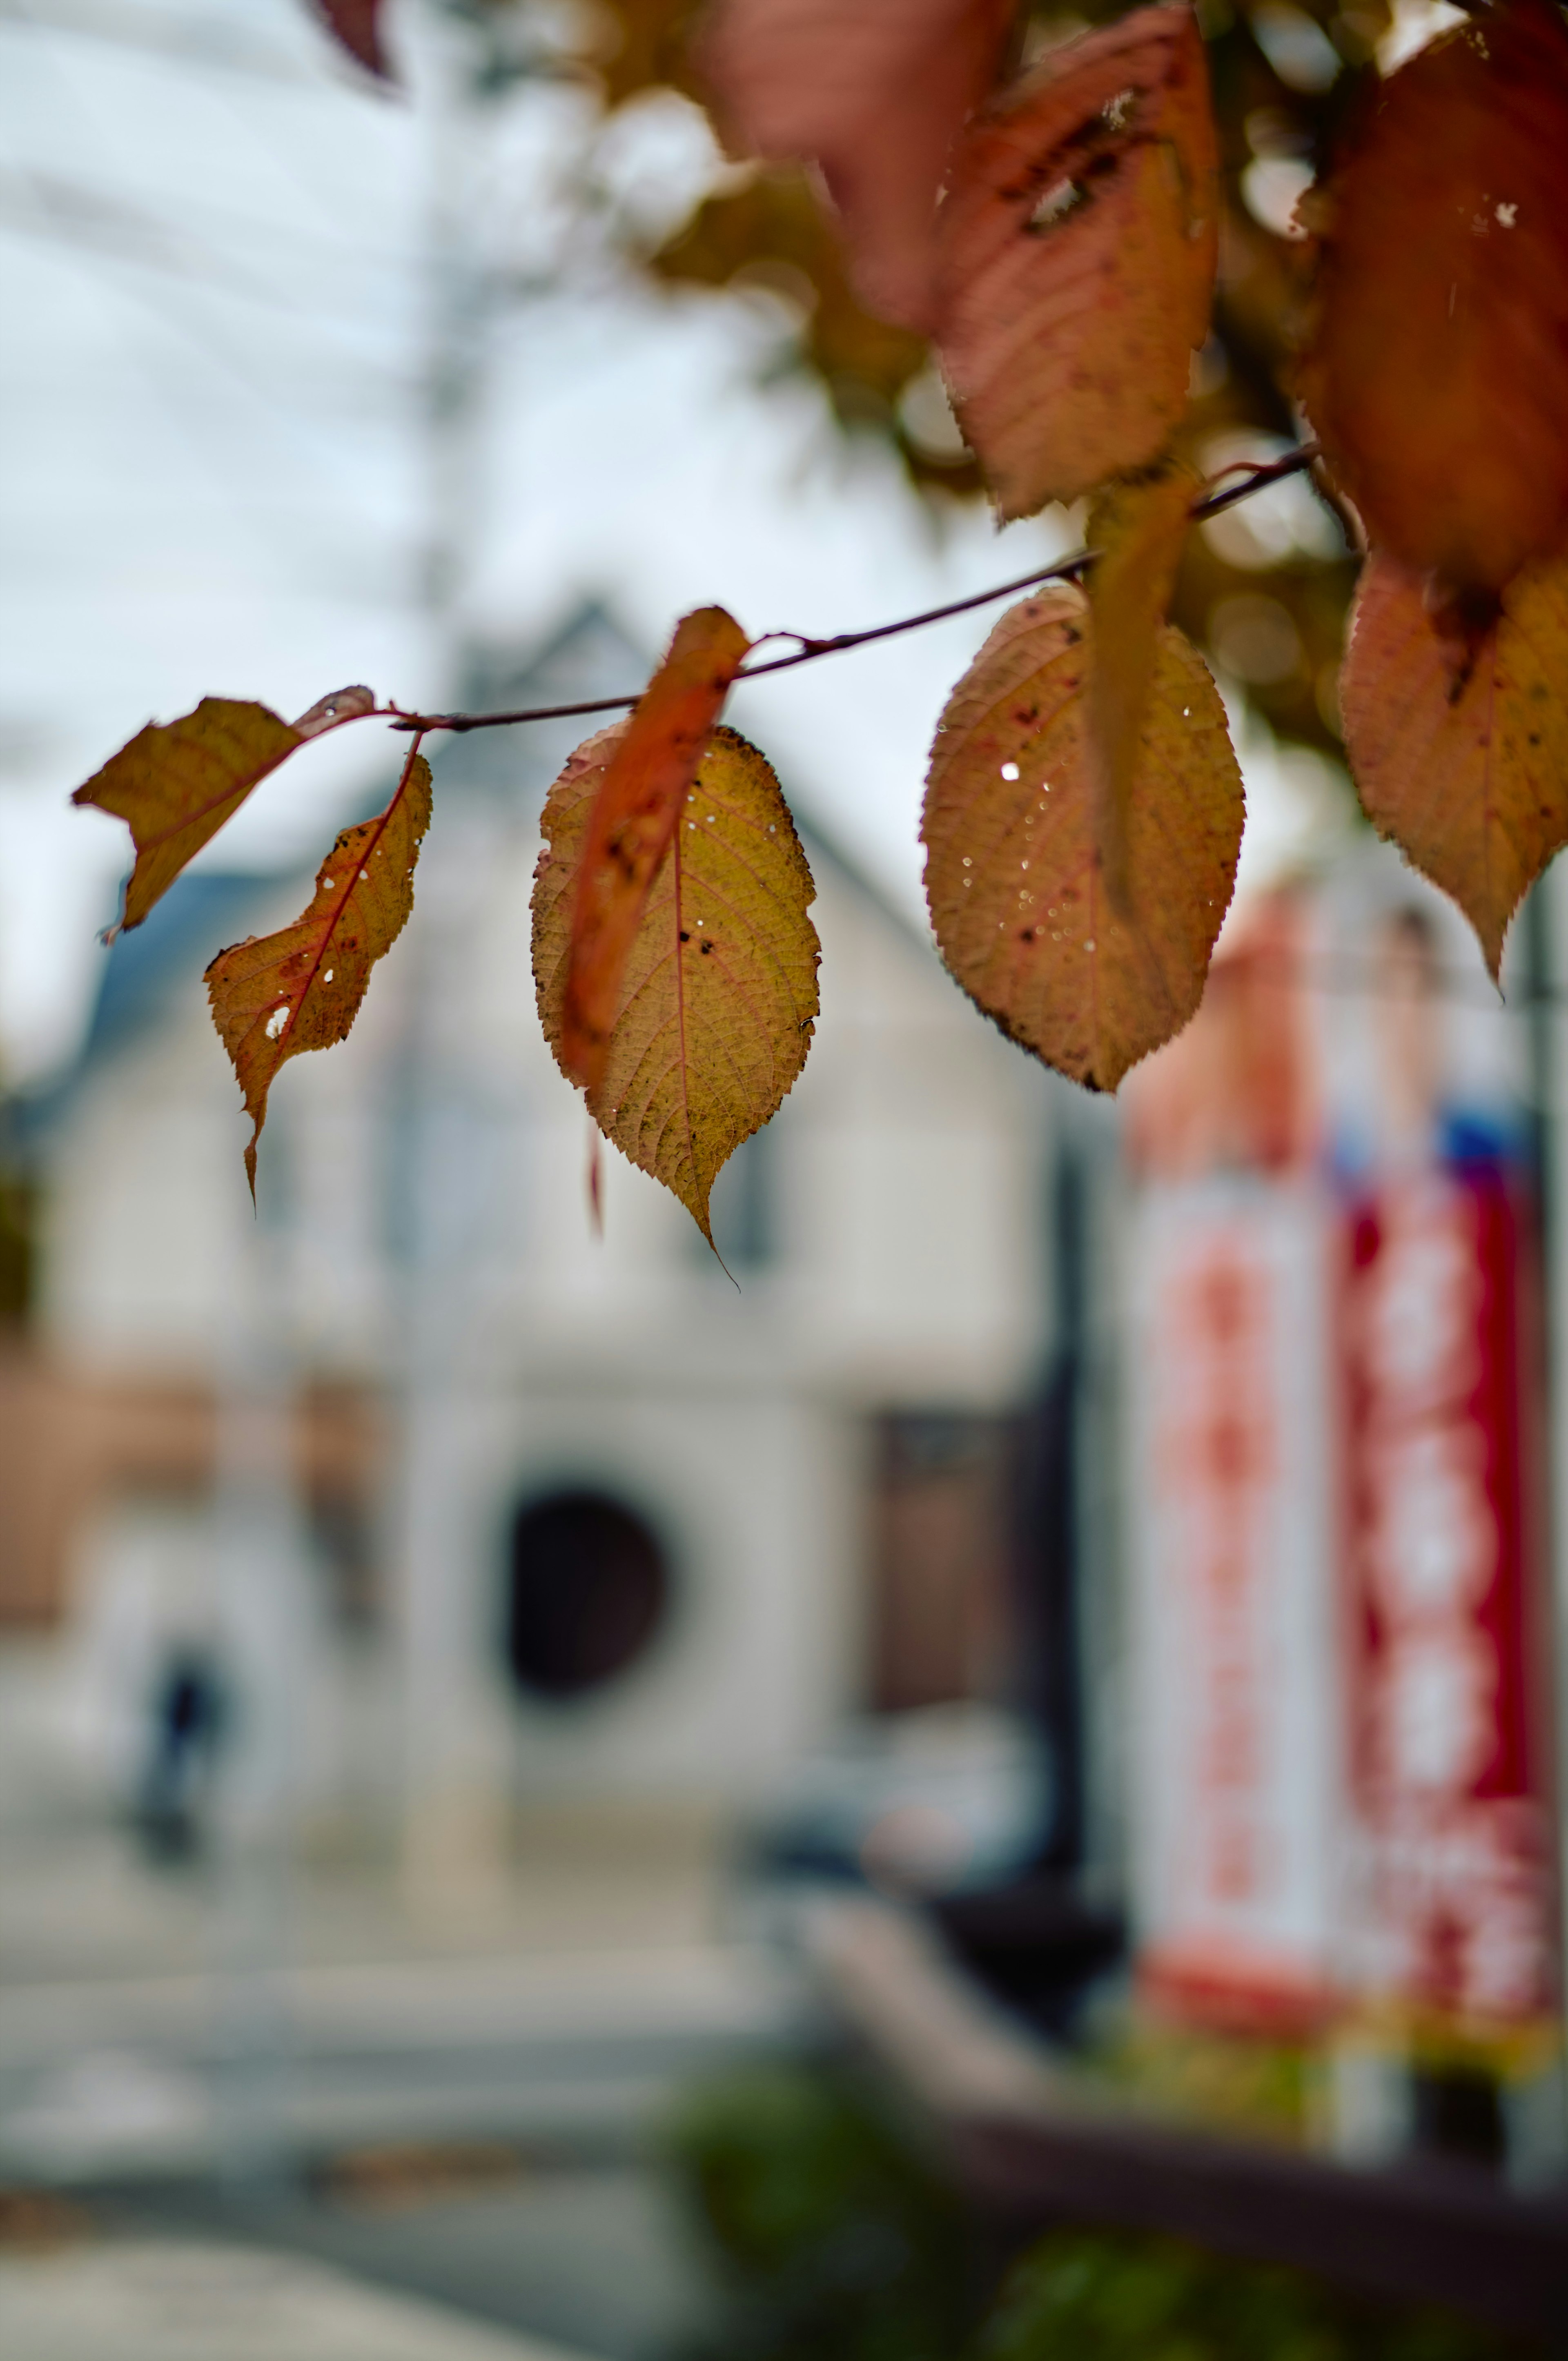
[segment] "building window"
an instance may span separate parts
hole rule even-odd
[[[671,1587],[664,1554],[648,1526],[634,1513],[603,1494],[575,1490],[524,1503],[514,1519],[510,1538],[505,1653],[516,1684],[528,1695],[566,1700],[587,1695],[629,1671],[652,1645],[667,1614]]]

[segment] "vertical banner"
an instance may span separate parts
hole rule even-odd
[[[1339,1820],[1331,1345],[1334,1262],[1332,1210],[1310,1180],[1236,1177],[1146,1187],[1136,1205],[1130,1279],[1134,1661],[1136,1697],[1133,1812],[1141,1985],[1151,2000],[1190,2022],[1296,2033],[1319,2019],[1330,1999],[1334,1949],[1333,1848]]]
[[[1520,1204],[1504,1165],[1433,1162],[1360,1192],[1347,1211],[1343,1326],[1351,1782],[1354,1820],[1352,1980],[1360,1995],[1415,2038],[1508,2034],[1544,2021],[1554,2004],[1553,1879],[1546,1765],[1539,1759],[1530,1626],[1533,1534],[1523,1411],[1525,1373],[1519,1333]]]

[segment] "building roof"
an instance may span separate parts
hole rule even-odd
[[[300,872],[291,867],[267,871],[205,868],[181,876],[138,928],[119,935],[107,954],[89,1028],[77,1058],[33,1106],[34,1121],[44,1124],[84,1078],[162,1019],[173,994],[203,971],[219,949],[254,931],[265,908]],[[586,701],[631,689],[647,675],[647,660],[599,603],[584,604],[540,650],[521,664],[499,650],[475,651],[460,690],[465,710],[491,711]],[[441,792],[476,794],[518,807],[538,807],[569,752],[600,722],[591,715],[540,723],[523,733],[497,730],[460,736],[440,750]],[[795,815],[815,872],[832,870],[913,943],[919,932],[821,830]],[[381,807],[388,780],[378,772],[347,799],[337,823],[345,826]]]

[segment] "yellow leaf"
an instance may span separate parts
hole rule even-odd
[[[680,620],[668,652],[616,743],[589,818],[572,912],[570,950],[557,1054],[569,1079],[593,1091],[603,1075],[626,960],[702,751],[750,642],[723,608],[699,609]]]
[[[1497,979],[1508,922],[1530,884],[1568,839],[1568,561],[1560,558],[1515,575],[1497,601],[1464,611],[1430,608],[1419,578],[1376,554],[1362,575],[1339,688],[1348,752],[1361,801],[1378,832],[1397,842],[1411,863],[1456,901],[1475,928],[1490,972]]]
[[[254,1127],[245,1161],[254,1194],[257,1150],[271,1083],[283,1061],[301,1052],[330,1047],[346,1038],[365,996],[371,969],[397,939],[413,906],[412,873],[431,814],[432,772],[422,755],[413,752],[388,808],[375,818],[342,831],[318,873],[313,900],[297,921],[265,939],[251,938],[219,953],[205,972],[214,1021],[235,1066]]]
[[[939,226],[938,346],[964,433],[982,462],[999,512],[1006,520],[1084,494],[1110,476],[1148,464],[1165,445],[1185,410],[1191,354],[1208,334],[1217,249],[1216,147],[1203,45],[1190,9],[1186,5],[1143,7],[1112,27],[1063,44],[980,115],[957,144]]]
[[[74,805],[97,807],[128,821],[137,855],[120,923],[123,929],[138,926],[188,863],[237,810],[257,785],[308,739],[373,710],[375,700],[370,690],[354,686],[322,700],[292,726],[262,704],[206,697],[194,711],[168,725],[148,724],[71,796]]]
[[[1110,904],[1124,918],[1131,914],[1126,818],[1153,683],[1158,644],[1199,482],[1196,472],[1179,456],[1169,453],[1149,468],[1103,486],[1090,511],[1085,538],[1099,556],[1087,579],[1094,653],[1088,694],[1095,846]]]
[[[653,879],[620,975],[602,1074],[587,1091],[589,1111],[609,1142],[679,1196],[712,1245],[707,1205],[713,1182],[729,1154],[773,1115],[804,1065],[817,1009],[818,939],[806,912],[815,895],[810,873],[775,776],[763,757],[735,731],[718,727],[712,734]],[[623,725],[590,738],[572,757],[547,798],[533,899],[533,966],[543,1027],[564,1072],[575,1079],[563,1053],[572,909],[596,797],[630,726]]]
[[[949,700],[935,740],[923,817],[928,903],[942,957],[964,990],[1013,1038],[1069,1075],[1095,1088],[1113,1089],[1131,1065],[1176,1034],[1198,1007],[1211,951],[1233,891],[1244,818],[1243,787],[1218,694],[1201,660],[1173,626],[1161,631],[1137,771],[1125,818],[1135,924],[1112,911],[1094,854],[1085,691],[1092,663],[1088,602],[1074,589],[1052,589],[1025,600],[1003,618]]]

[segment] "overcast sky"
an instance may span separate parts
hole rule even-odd
[[[936,527],[878,450],[847,451],[807,388],[762,384],[782,325],[756,304],[641,295],[589,259],[552,293],[538,282],[561,269],[560,176],[581,151],[581,100],[534,86],[489,116],[482,137],[440,137],[429,27],[411,0],[398,25],[413,98],[365,89],[296,0],[0,0],[0,1043],[11,1075],[27,1077],[71,1050],[88,1007],[127,841],[118,822],[69,808],[69,791],[148,718],[170,719],[207,693],[259,697],[290,715],[353,679],[406,703],[444,695],[452,651],[421,591],[433,511],[425,401],[433,189],[458,212],[467,247],[517,291],[489,314],[465,535],[469,626],[526,651],[587,594],[598,595],[655,654],[681,610],[717,598],[754,632],[788,626],[821,634],[877,621],[1025,571],[1069,544],[1070,522],[1054,516],[996,533],[978,509]],[[907,905],[918,903],[917,809],[926,754],[945,692],[997,616],[996,609],[746,691],[735,718],[767,747],[813,817]],[[206,857],[228,864],[316,860],[356,776],[385,767],[385,739],[374,729],[342,733],[271,780]],[[699,120],[673,102],[631,124],[619,141],[615,185],[644,217],[675,219],[711,166]],[[1264,836],[1289,833],[1294,807],[1261,741],[1246,763]]]

